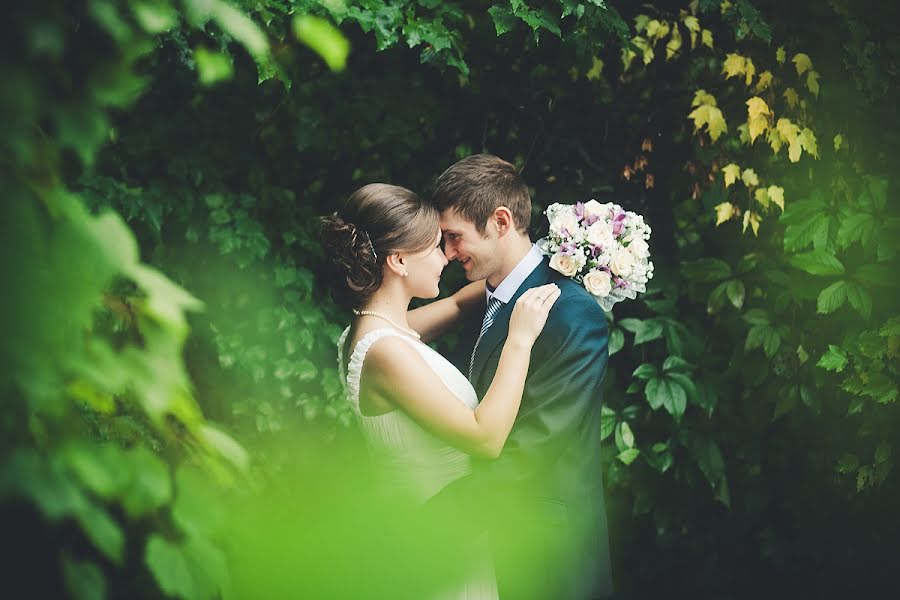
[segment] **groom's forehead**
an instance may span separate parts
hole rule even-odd
[[[442,211],[440,217],[440,227],[443,232],[457,232],[474,226],[474,224],[453,209],[447,209]]]

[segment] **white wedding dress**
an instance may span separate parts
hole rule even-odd
[[[393,328],[384,328],[373,330],[360,339],[352,350],[344,373],[345,363],[343,349],[350,331],[347,326],[338,343],[338,359],[341,378],[345,385],[347,399],[357,419],[377,474],[377,484],[383,494],[404,497],[423,503],[450,482],[471,473],[471,460],[469,455],[449,445],[424,429],[399,409],[375,416],[362,415],[359,406],[360,377],[367,352],[376,342],[386,336],[394,336],[403,339],[417,351],[434,373],[436,386],[441,382],[464,404],[473,411],[479,405],[477,394],[468,380],[450,361],[422,342],[415,340]],[[467,578],[438,596],[441,600],[497,600],[498,593],[486,534],[473,541],[474,567]]]

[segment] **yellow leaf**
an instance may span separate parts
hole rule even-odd
[[[637,56],[635,52],[629,48],[623,48],[621,57],[623,64],[623,70],[626,71],[630,68],[634,58]]]
[[[660,40],[669,34],[670,28],[668,21],[661,21],[658,29],[656,35],[656,40]]]
[[[765,208],[768,208],[769,202],[770,201],[767,190],[764,188],[758,188],[754,194],[755,199]]]
[[[586,78],[589,80],[595,80],[599,79],[604,65],[603,61],[596,57],[592,57],[592,66],[590,70],[586,73]]]
[[[817,141],[813,131],[808,128],[804,128],[799,135],[798,138],[805,151],[817,158],[819,157],[818,152]]]
[[[773,74],[768,70],[761,73],[754,89],[754,93],[760,93],[766,89],[771,86],[773,79]]]
[[[841,134],[836,134],[838,135],[835,135],[833,140],[834,148],[835,151],[839,151],[841,147],[843,142],[843,138]]]
[[[746,76],[745,79],[745,85],[749,86],[751,84],[756,71],[754,64],[750,58],[746,58],[745,61],[744,71]]]
[[[754,96],[745,102],[748,107],[748,114],[750,121],[761,116],[765,116],[771,113],[770,109],[764,100],[758,96]]]
[[[731,163],[722,169],[724,177],[724,183],[726,188],[730,187],[737,179],[740,175],[741,170],[739,166],[735,163]]]
[[[720,4],[720,8],[721,14],[725,14],[725,13],[732,5],[730,1],[729,0],[725,0]]]
[[[785,62],[786,58],[786,54],[785,50],[783,46],[782,46],[777,49],[776,54],[776,59],[778,63],[782,64]]]
[[[798,139],[795,139],[789,143],[788,154],[789,160],[792,162],[798,162],[802,152],[802,147]]]
[[[811,70],[808,74],[807,79],[807,86],[810,91],[816,96],[818,96],[819,90],[819,85],[818,81],[819,75],[816,71]]]
[[[707,29],[703,29],[701,37],[702,44],[707,46],[711,49],[713,49],[713,35],[711,30]]]
[[[649,21],[650,21],[649,16],[641,14],[635,17],[635,28],[637,32],[641,32],[646,28]]]
[[[660,26],[660,20],[654,19],[647,22],[646,27],[644,33],[647,38],[652,40],[656,37]]]
[[[747,123],[742,123],[738,126],[739,138],[742,144],[750,144],[752,140],[751,139],[749,131],[749,127]]]
[[[712,140],[716,141],[721,134],[727,131],[727,125],[721,112],[718,108],[707,104],[705,104],[698,107],[688,115],[689,118],[694,120],[695,125],[695,129],[699,131],[705,124]]]
[[[692,102],[692,106],[698,106],[706,104],[713,106],[717,105],[716,99],[712,95],[707,93],[704,89],[698,89],[695,93],[694,98]]]
[[[748,133],[750,142],[754,142],[756,138],[767,130],[769,126],[769,122],[767,116],[761,116],[754,119],[750,119],[747,124],[748,128]]]
[[[742,232],[746,232],[748,224],[752,227],[754,235],[758,237],[758,231],[760,223],[760,218],[758,214],[752,211],[747,210],[744,214],[743,223],[743,227]]]
[[[726,79],[734,76],[743,75],[745,63],[745,58],[735,53],[729,53],[726,58],[723,64],[723,71],[726,75]]]
[[[784,96],[790,108],[793,109],[798,105],[799,100],[799,96],[797,92],[791,86],[784,91]]]
[[[798,53],[793,57],[792,61],[795,65],[797,72],[798,76],[800,76],[806,71],[812,69],[812,62],[809,56],[803,53]]]
[[[736,213],[736,207],[729,202],[724,202],[715,206],[717,217],[716,226],[731,219]]]
[[[769,199],[774,203],[779,206],[782,212],[784,211],[784,188],[774,185],[769,187],[767,191]]]
[[[776,128],[780,135],[783,142],[789,143],[794,143],[799,135],[800,131],[799,127],[786,118],[779,118],[776,124]]]
[[[571,81],[575,82],[578,78],[579,74],[577,69],[574,65],[569,69],[568,73],[570,77]]]
[[[770,129],[767,135],[767,139],[775,154],[779,152],[781,147],[783,146],[783,142],[779,133],[777,129]]]
[[[632,39],[633,44],[642,51],[644,65],[648,64],[654,59],[654,51],[648,40],[640,36],[637,36]]]
[[[757,175],[753,169],[745,169],[740,177],[747,188],[756,186],[760,183]]]
[[[699,22],[696,16],[688,15],[683,18],[683,22],[687,29],[692,32],[698,33],[701,29]]]
[[[679,28],[675,25],[672,29],[671,36],[666,46],[666,59],[669,60],[677,54],[682,45],[682,39]]]

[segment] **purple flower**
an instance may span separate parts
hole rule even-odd
[[[596,245],[591,244],[589,248],[592,256],[593,257],[595,258],[601,254],[603,249],[602,246]]]
[[[624,227],[624,221],[626,217],[625,212],[620,210],[616,215],[613,220],[613,234],[617,236],[620,235]]]
[[[572,236],[568,230],[567,228],[563,227],[560,231],[560,235],[564,238],[571,238]]]
[[[576,247],[575,243],[571,242],[566,242],[561,244],[559,250],[560,254],[565,255],[574,255],[575,253]]]
[[[584,215],[584,203],[580,202],[576,202],[575,207],[575,213],[580,222]]]
[[[594,222],[598,221],[600,217],[596,214],[592,214],[585,217],[584,222],[585,225],[588,226],[592,225]]]
[[[619,277],[614,277],[614,281],[616,288],[626,288],[627,286],[627,282],[623,279]]]

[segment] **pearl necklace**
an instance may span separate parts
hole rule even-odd
[[[382,319],[400,331],[409,335],[417,340],[421,338],[419,333],[409,328],[401,326],[385,315],[375,311],[367,310],[359,310],[353,309],[353,313],[358,316],[367,315]]]

